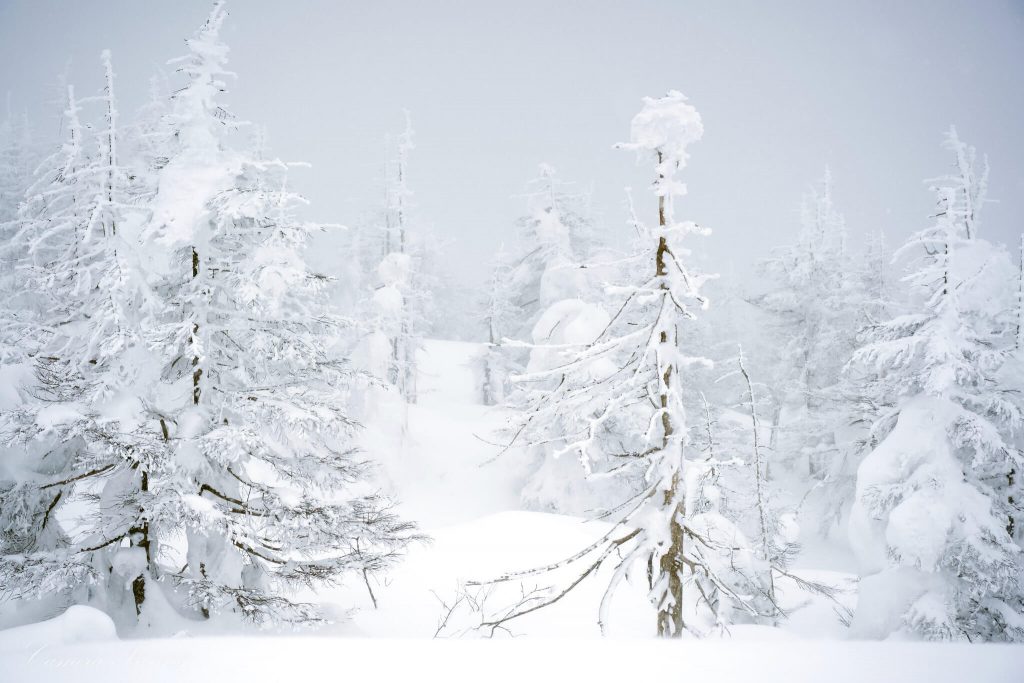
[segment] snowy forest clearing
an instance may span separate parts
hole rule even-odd
[[[123,660],[172,663],[159,675],[205,677],[242,659],[255,675],[293,679],[342,658],[388,658],[402,675],[486,666],[523,679],[554,654],[574,678],[673,674],[774,679],[948,679],[955,674],[1000,681],[1024,653],[1024,234],[1017,253],[989,238],[981,219],[988,195],[988,161],[949,127],[942,141],[948,173],[929,181],[934,211],[893,251],[882,232],[852,234],[837,207],[830,169],[804,195],[793,240],[759,257],[749,272],[724,278],[707,270],[700,246],[712,228],[682,217],[692,146],[704,139],[704,117],[681,91],[646,98],[613,147],[644,168],[645,188],[624,191],[619,228],[602,230],[590,198],[543,163],[529,183],[511,250],[497,249],[485,284],[452,286],[463,265],[422,221],[410,183],[416,139],[408,111],[403,132],[385,144],[381,202],[351,225],[313,221],[291,171],[307,165],[271,157],[265,132],[230,111],[226,3],[218,0],[168,77],[153,78],[149,101],[128,122],[122,121],[112,51],[100,52],[101,91],[91,97],[62,82],[59,139],[34,143],[27,116],[0,126],[0,629],[0,659],[27,678]],[[523,637],[524,647],[467,642]],[[678,639],[677,650],[642,639]]]
[[[491,579],[505,572],[541,566],[567,558],[608,531],[611,524],[570,516],[521,510],[520,468],[513,453],[501,457],[494,441],[505,417],[503,409],[482,405],[479,376],[485,345],[427,339],[420,350],[418,368],[419,403],[409,406],[408,431],[393,460],[386,463],[404,516],[422,520],[430,542],[411,548],[405,561],[382,584],[372,583],[378,605],[375,609],[365,586],[353,580],[344,590],[320,592],[316,601],[358,607],[351,620],[336,627],[341,634],[372,637],[445,638],[489,635],[489,629],[478,629],[482,617],[505,611],[524,594],[546,583],[528,580],[484,589],[465,586],[467,582]],[[855,605],[856,580],[851,567],[845,572],[798,564],[795,573],[807,579],[821,581],[838,588],[837,603],[779,582],[783,603],[789,615],[784,627],[789,637],[841,638],[845,631],[842,620]],[[571,638],[598,637],[597,607],[609,576],[606,569],[549,608],[513,621],[501,635]],[[649,632],[649,607],[643,587],[637,586],[617,598],[608,635],[639,638]],[[740,625],[730,633],[773,638],[773,631]],[[379,426],[371,423],[366,426],[372,440]],[[822,555],[834,562],[834,555],[827,550]]]
[[[401,513],[438,524],[425,529],[431,541],[411,548],[405,561],[382,583],[373,582],[377,608],[359,581],[304,597],[334,608],[338,616],[355,607],[350,617],[321,629],[320,635],[257,635],[252,639],[213,634],[202,624],[171,620],[164,638],[119,640],[108,617],[91,608],[75,607],[51,621],[0,631],[0,664],[12,681],[63,681],[71,670],[79,682],[131,680],[143,674],[156,681],[217,678],[221,674],[256,681],[329,674],[343,660],[351,675],[369,674],[386,660],[388,679],[423,677],[424,672],[443,672],[446,680],[478,680],[484,670],[489,680],[521,680],[528,668],[542,664],[549,675],[593,676],[604,681],[628,670],[633,675],[667,673],[684,657],[689,675],[716,676],[718,680],[817,681],[838,661],[844,662],[836,681],[886,681],[889,674],[949,681],[961,658],[974,650],[943,646],[815,643],[812,650],[798,639],[842,638],[844,629],[831,602],[793,590],[793,611],[784,632],[755,626],[736,626],[720,636],[740,644],[739,648],[689,640],[675,655],[660,644],[640,641],[649,631],[649,607],[642,587],[624,593],[615,606],[615,626],[608,635],[619,638],[613,649],[583,641],[600,637],[595,607],[603,589],[600,575],[551,608],[512,622],[499,636],[529,636],[506,644],[478,640],[489,632],[478,628],[482,609],[501,611],[532,585],[486,592],[464,586],[467,580],[491,578],[507,570],[542,565],[568,556],[607,530],[608,524],[562,515],[520,510],[516,479],[488,439],[501,421],[501,411],[479,403],[480,344],[425,339],[419,362],[421,401],[410,408],[406,443],[386,469],[396,473],[396,493],[403,501]],[[1012,665],[1023,655],[1019,648],[994,648],[985,680],[1012,680]],[[855,582],[851,574],[806,569],[803,574],[845,588],[844,603],[852,608]],[[913,650],[927,647],[927,656]],[[479,610],[468,600],[480,600]]]

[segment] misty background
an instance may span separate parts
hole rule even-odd
[[[772,247],[795,239],[801,195],[831,167],[837,207],[845,216],[854,248],[865,232],[883,228],[892,246],[926,224],[934,203],[925,180],[946,173],[953,159],[940,145],[950,123],[991,162],[990,203],[983,218],[983,237],[1014,245],[1024,225],[1024,3],[1015,0],[882,2],[542,2],[363,2],[232,0],[222,38],[231,47],[230,66],[238,74],[226,97],[235,116],[266,127],[272,155],[313,165],[294,174],[317,220],[349,224],[381,205],[385,136],[401,133],[408,108],[416,134],[409,172],[416,223],[445,240],[452,277],[470,286],[481,281],[499,244],[515,240],[515,219],[526,210],[522,192],[542,161],[554,166],[563,178],[591,191],[599,225],[607,235],[629,239],[623,187],[645,188],[650,169],[611,145],[628,138],[630,120],[644,96],[681,89],[703,115],[706,132],[684,175],[691,192],[676,213],[712,228],[715,234],[693,247],[703,266],[726,275],[743,275]],[[206,0],[172,2],[0,0],[0,92],[8,92],[13,111],[27,110],[38,137],[55,137],[60,109],[57,83],[63,73],[83,97],[101,89],[100,49],[113,51],[122,116],[127,120],[146,99],[150,77],[161,70],[175,82],[167,60],[184,53],[184,41],[203,22],[212,3]],[[320,267],[347,254],[319,253]],[[655,207],[640,205],[641,217],[653,220]]]

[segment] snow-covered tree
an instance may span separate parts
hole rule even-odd
[[[135,556],[133,547],[118,548],[122,539],[133,545],[138,527],[137,489],[129,472],[147,446],[126,434],[132,428],[116,418],[131,397],[132,363],[127,359],[143,345],[139,332],[139,287],[124,237],[141,223],[141,215],[124,202],[125,174],[117,159],[117,112],[110,54],[103,52],[105,88],[98,100],[103,107],[102,123],[92,137],[80,118],[81,107],[71,86],[67,90],[66,139],[60,151],[47,160],[21,208],[16,243],[24,247],[17,271],[36,298],[21,308],[21,316],[5,316],[8,330],[20,335],[35,365],[35,378],[24,401],[3,414],[5,440],[20,447],[22,459],[2,495],[8,530],[16,530],[4,545],[2,567],[14,595],[56,595],[100,602],[112,610],[125,601],[124,583],[133,584],[133,576],[121,575],[125,557]],[[74,535],[63,529],[59,517],[88,503],[90,512]],[[111,540],[115,525],[128,529]]]
[[[398,137],[396,158],[387,162],[385,170],[385,199],[381,243],[383,256],[377,264],[368,310],[372,327],[367,343],[372,345],[377,337],[386,338],[388,359],[381,378],[397,391],[405,402],[416,403],[416,354],[421,345],[421,336],[427,324],[426,317],[430,304],[430,288],[425,281],[423,268],[424,244],[410,229],[409,205],[412,194],[408,186],[409,153],[414,149],[412,125],[407,112],[405,131]]]
[[[845,222],[834,205],[832,174],[827,170],[821,182],[803,199],[800,234],[795,244],[774,250],[772,258],[761,264],[762,281],[752,286],[756,293],[751,300],[767,317],[759,328],[752,356],[765,370],[772,406],[764,421],[771,426],[768,442],[776,465],[772,477],[785,477],[801,484],[787,487],[805,526],[825,535],[840,531],[853,500],[855,470],[870,436],[866,427],[878,414],[880,397],[869,379],[847,365],[863,328],[892,313],[888,280],[888,258],[880,232],[873,235],[860,253],[849,248]]]
[[[1014,328],[1015,333],[1014,338],[1014,345],[1017,350],[1024,349],[1024,234],[1022,234],[1020,240],[1018,260],[1018,266]]]
[[[826,170],[824,178],[802,202],[800,236],[795,244],[777,250],[762,267],[773,288],[757,298],[758,303],[774,316],[773,361],[776,376],[771,378],[779,414],[774,417],[773,445],[785,461],[803,465],[812,477],[825,479],[842,454],[835,438],[835,426],[839,421],[836,390],[843,365],[853,350],[858,323],[857,306],[851,299],[854,282],[844,220],[833,205],[831,173]]]
[[[1024,234],[1022,234],[1020,240],[1017,291],[1015,313],[1016,311],[1014,330],[1015,328],[1015,337],[1014,342],[1015,348],[1019,350],[1024,349]]]
[[[572,185],[561,180],[552,166],[541,163],[538,176],[526,185],[527,214],[519,220],[519,247],[510,254],[507,267],[513,305],[519,309],[520,329],[509,332],[511,337],[528,340],[534,323],[547,307],[560,300],[579,297],[588,291],[587,274],[583,269],[593,246],[594,239],[590,216],[589,195],[573,190]]]
[[[178,62],[188,84],[176,92],[170,118],[177,146],[160,174],[151,227],[152,240],[170,251],[158,288],[168,312],[150,332],[161,359],[160,430],[173,451],[170,465],[163,473],[175,493],[166,503],[169,523],[188,532],[187,566],[172,576],[188,588],[190,600],[203,611],[226,607],[254,619],[304,620],[314,616],[311,606],[291,603],[285,596],[289,586],[385,569],[409,540],[411,530],[365,482],[369,469],[353,443],[353,424],[341,410],[349,371],[325,351],[338,323],[324,307],[322,291],[326,278],[306,269],[301,249],[317,227],[296,221],[294,210],[301,199],[287,188],[287,166],[278,161],[263,161],[228,149],[224,138],[236,125],[217,97],[224,87],[226,48],[218,39],[225,10],[218,4],[205,25],[189,43],[190,53]]]
[[[5,119],[0,124],[0,316],[8,326],[16,320],[24,318],[27,304],[26,299],[30,297],[20,278],[18,264],[26,255],[27,244],[17,236],[21,227],[19,216],[26,193],[34,182],[34,174],[38,161],[27,116],[16,117],[12,111],[10,95],[8,94]],[[6,333],[0,336],[0,363],[14,363],[24,359],[26,350],[20,342],[21,336],[8,329]]]
[[[151,182],[152,200],[143,213],[124,204],[111,70],[107,68],[106,111],[94,163],[56,176],[57,187],[37,194],[62,200],[43,202],[40,211],[59,211],[60,220],[32,220],[33,231],[58,246],[49,272],[73,274],[41,281],[53,291],[78,295],[64,303],[70,323],[47,332],[35,398],[4,418],[10,432],[23,443],[45,442],[50,448],[29,475],[4,492],[4,508],[26,532],[19,546],[4,543],[4,584],[20,594],[70,590],[74,601],[95,603],[128,623],[154,621],[164,602],[196,617],[227,611],[256,622],[316,620],[319,610],[289,597],[293,587],[385,570],[415,535],[412,526],[396,517],[368,479],[368,466],[353,443],[354,423],[342,412],[349,371],[325,349],[339,324],[323,304],[324,276],[307,269],[302,248],[318,226],[298,222],[294,213],[301,200],[287,185],[288,164],[231,150],[228,136],[238,125],[220,102],[228,48],[218,39],[225,12],[220,2],[176,63],[185,83],[176,93],[166,119],[167,158]],[[62,510],[78,510],[81,521],[72,532],[55,526]],[[79,210],[78,187],[97,188],[85,210]],[[95,252],[96,276],[82,258]],[[72,143],[64,155],[81,167]]]
[[[1015,301],[1010,316],[1009,326],[1013,333],[1012,352],[999,378],[1001,386],[1006,393],[1020,401],[1024,401],[1021,388],[1024,384],[1024,234],[1022,234],[1019,245]],[[1019,467],[1012,463],[1006,475],[1005,490],[1008,510],[1007,531],[1010,537],[1020,544],[1024,537],[1024,478]],[[1018,432],[1015,436],[1014,442],[1018,451],[1024,453],[1024,433]]]
[[[824,533],[842,533],[854,498],[857,468],[865,455],[877,446],[879,435],[870,427],[893,406],[887,386],[874,374],[859,364],[849,362],[852,352],[847,343],[841,347],[844,365],[835,385],[826,392],[829,402],[818,425],[830,433],[834,446],[825,462],[823,477],[813,484],[810,510],[803,516],[819,518],[818,531]],[[884,234],[878,231],[869,234],[862,251],[854,260],[849,285],[846,291],[846,315],[838,332],[846,342],[853,340],[854,351],[860,340],[861,333],[894,316],[901,309],[891,275],[891,252],[886,246]]]
[[[914,234],[896,253],[913,260],[905,280],[911,290],[912,310],[871,327],[853,361],[873,373],[892,400],[892,408],[879,416],[872,428],[879,442],[859,466],[849,534],[864,571],[854,629],[862,635],[912,634],[931,639],[1024,640],[1024,563],[1021,549],[1007,533],[1008,503],[1004,488],[1008,472],[1020,471],[1022,455],[1010,437],[1023,426],[1020,406],[1011,393],[1000,390],[996,377],[1008,354],[999,317],[1009,267],[1005,252],[979,238],[980,211],[985,200],[987,166],[978,172],[974,152],[951,129],[944,144],[957,158],[956,172],[937,181],[935,224]]]
[[[707,361],[680,347],[680,333],[706,304],[699,288],[706,278],[685,266],[687,237],[707,232],[696,224],[675,219],[675,202],[686,190],[678,175],[688,160],[687,146],[702,137],[703,127],[699,114],[678,91],[661,98],[647,98],[632,123],[631,142],[620,146],[654,162],[656,179],[652,187],[658,203],[658,223],[643,234],[646,246],[631,269],[635,280],[616,290],[622,299],[614,316],[578,315],[579,333],[590,327],[589,341],[556,345],[548,351],[562,355],[559,363],[517,378],[520,382],[539,382],[524,408],[512,443],[550,447],[552,457],[575,457],[589,478],[607,477],[630,469],[640,474],[640,490],[627,492],[605,514],[617,523],[605,536],[561,564],[501,577],[502,582],[573,566],[582,569],[569,586],[489,624],[499,623],[556,601],[613,556],[617,563],[601,605],[599,623],[607,624],[609,601],[619,583],[633,570],[645,572],[658,636],[679,637],[688,629],[699,633],[712,626],[762,616],[761,600],[768,595],[767,585],[739,530],[713,509],[689,515],[687,501],[688,477],[686,462],[693,456],[685,407],[689,369]],[[684,602],[695,619],[684,621]]]
[[[488,350],[485,360],[485,393],[493,402],[506,393],[504,385],[509,374],[529,366],[535,370],[545,365],[547,353],[540,351],[531,354],[522,343],[502,344],[505,339],[541,346],[564,343],[571,337],[576,344],[587,340],[572,332],[581,326],[572,320],[581,314],[586,317],[600,309],[605,297],[599,286],[607,271],[591,263],[599,251],[592,223],[589,195],[574,189],[573,184],[562,181],[553,167],[542,163],[539,167],[538,177],[528,182],[526,191],[527,213],[518,220],[518,243],[511,252],[502,251],[496,255],[487,287],[487,297],[484,316],[487,323]],[[528,504],[549,508],[557,496],[537,495],[528,491],[532,488],[558,488],[570,473],[548,471],[548,467],[560,468],[542,455],[525,496]]]
[[[722,499],[714,501],[716,507],[747,532],[757,554],[772,570],[767,574],[768,588],[768,609],[774,609],[776,617],[783,615],[777,608],[775,586],[776,575],[791,576],[786,569],[798,549],[797,538],[799,531],[793,511],[787,509],[778,501],[769,472],[775,454],[766,442],[767,429],[761,418],[772,407],[767,388],[753,380],[749,361],[741,346],[736,357],[727,363],[735,368],[718,378],[716,384],[731,378],[737,379],[738,396],[727,409],[734,411],[725,425],[722,419],[717,420],[717,430],[712,425],[711,408],[702,393],[701,398],[706,416],[705,427],[708,456],[705,462],[697,462],[705,468],[704,479],[715,482],[714,493]],[[804,583],[811,590],[828,594],[830,590]]]
[[[866,325],[880,322],[880,317],[887,312],[891,304],[891,296],[892,276],[890,272],[890,251],[887,245],[884,233],[880,231],[874,231],[868,235],[864,248],[858,273],[860,281],[860,289],[865,293],[864,309],[861,315]]]
[[[499,405],[504,402],[507,390],[508,376],[515,367],[512,354],[507,353],[503,341],[510,336],[516,323],[515,316],[517,309],[512,300],[514,295],[507,256],[502,248],[495,256],[488,282],[482,308],[482,313],[486,328],[486,340],[487,346],[482,363],[482,397],[484,405]]]
[[[173,141],[173,131],[165,122],[170,111],[171,89],[163,73],[150,78],[147,101],[136,111],[123,136],[124,163],[133,179],[130,189],[134,201],[143,204],[150,202],[155,194],[158,172],[166,165]]]
[[[8,94],[5,119],[0,124],[0,225],[8,225],[17,218],[18,210],[33,175],[36,160],[31,128],[26,116],[15,116],[12,110],[10,97]]]

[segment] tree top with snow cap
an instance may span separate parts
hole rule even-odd
[[[616,147],[641,151],[649,151],[661,154],[663,163],[667,166],[678,168],[684,167],[688,158],[686,150],[688,145],[701,139],[704,131],[700,115],[683,94],[676,90],[671,90],[661,98],[643,97],[643,108],[633,118],[631,124],[631,142],[621,143]]]

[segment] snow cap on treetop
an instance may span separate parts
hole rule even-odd
[[[673,162],[680,167],[684,167],[687,157],[686,148],[690,143],[700,140],[703,134],[703,127],[700,115],[683,94],[676,90],[671,90],[662,98],[644,97],[642,110],[631,121],[631,143],[621,143],[616,147],[641,151],[661,152],[664,162]]]

